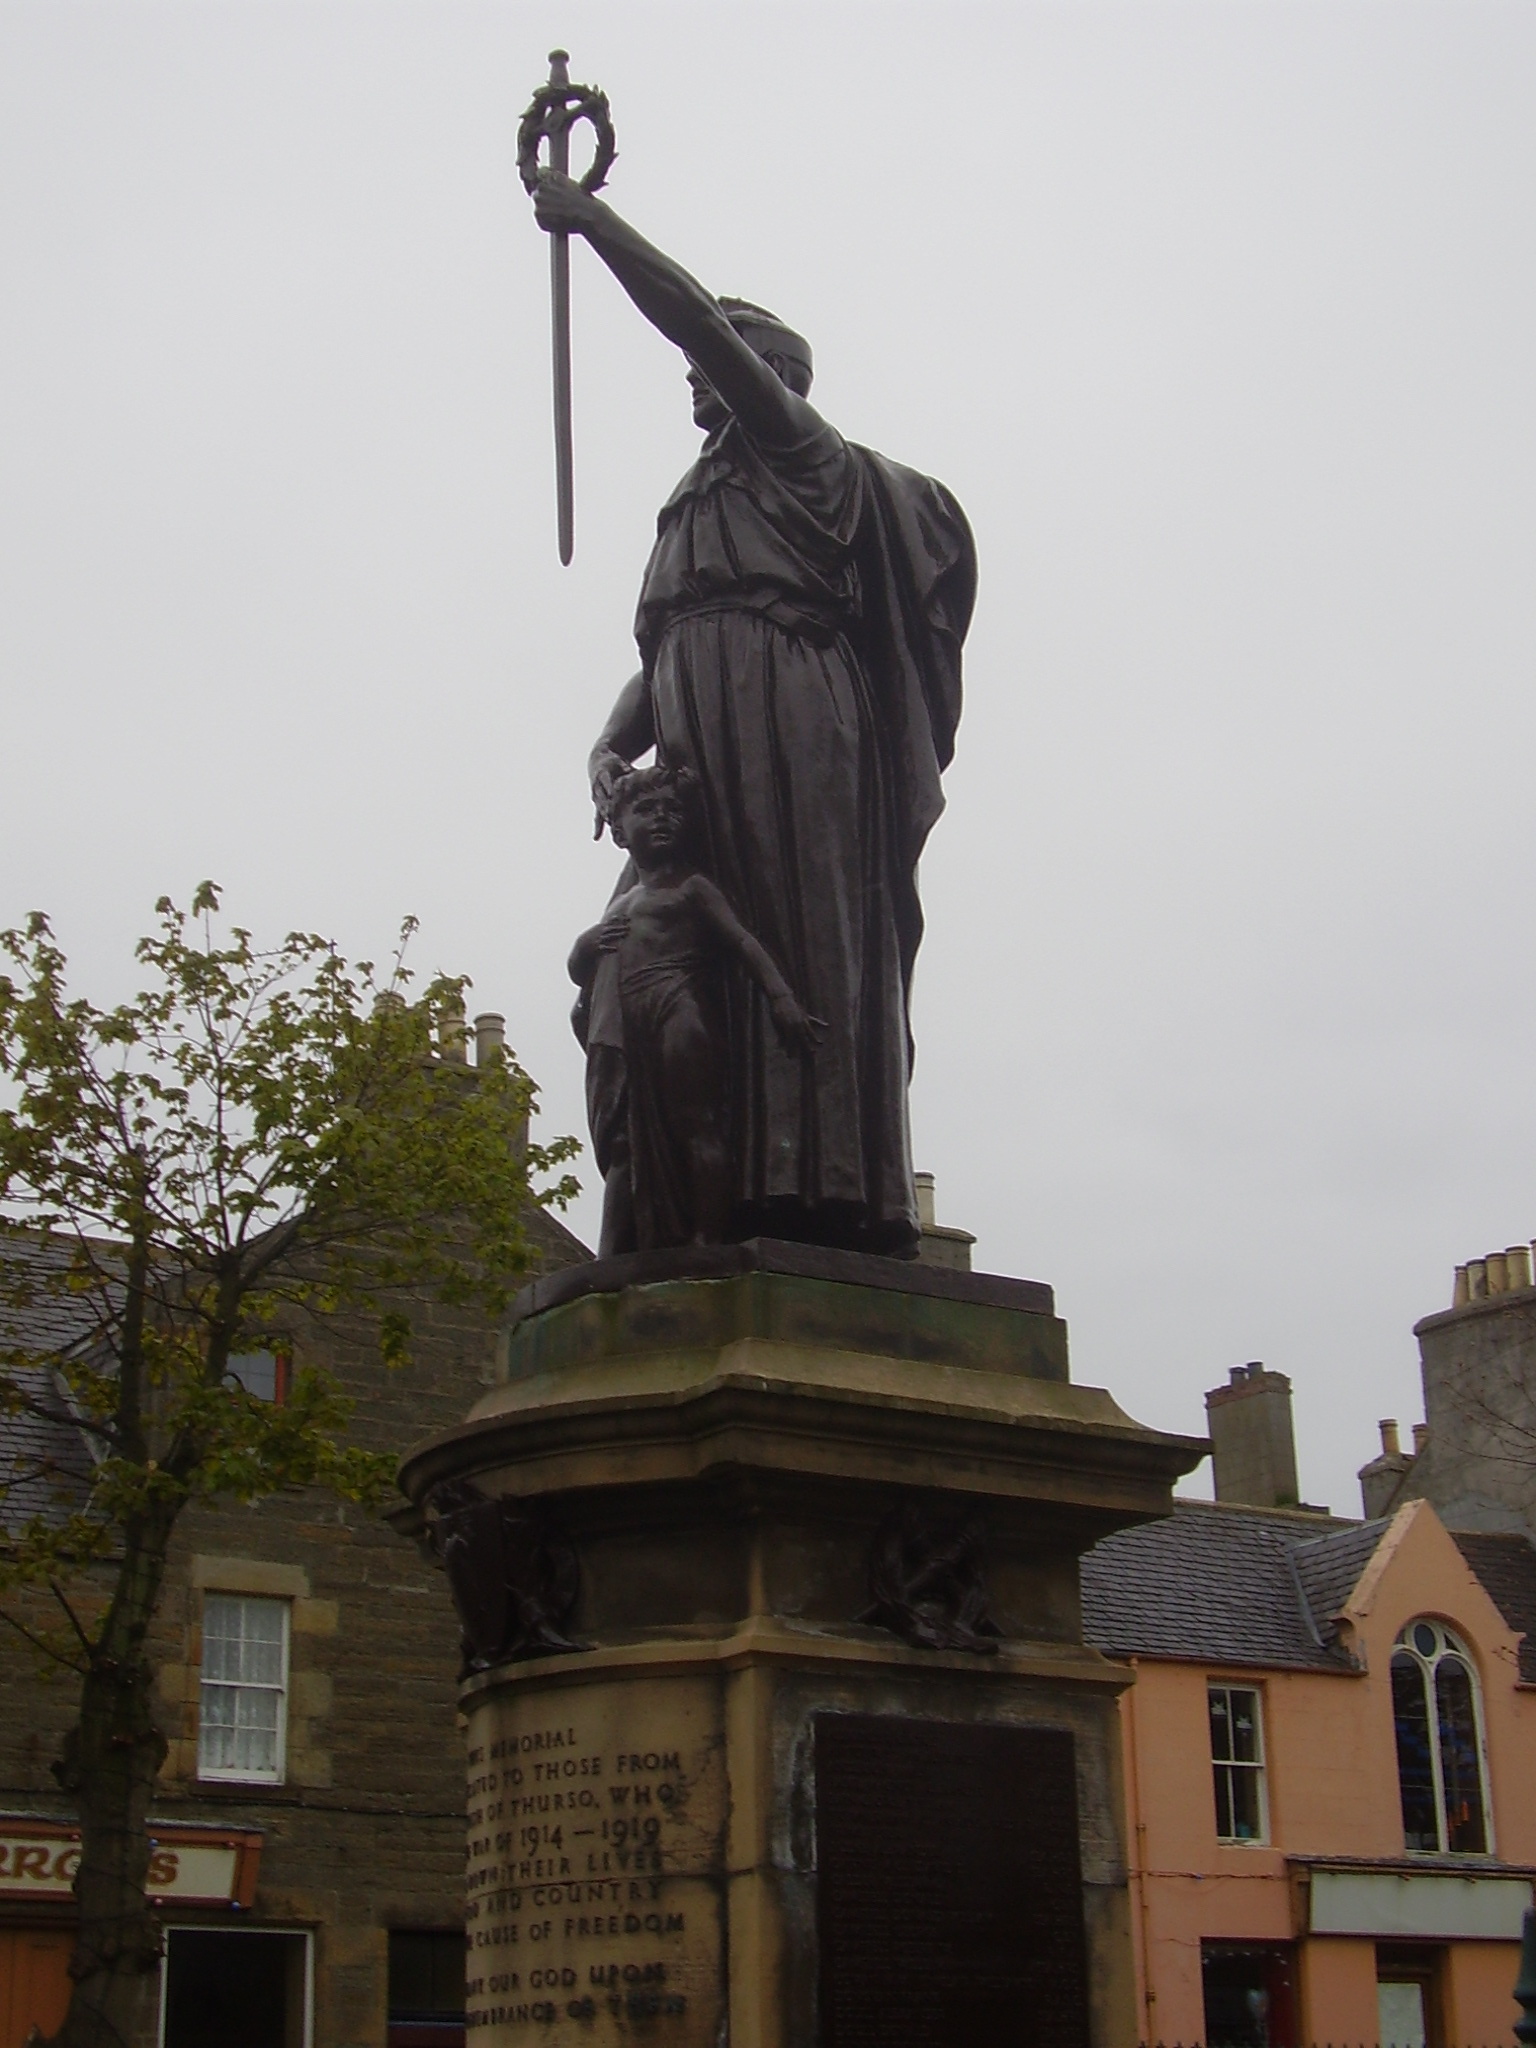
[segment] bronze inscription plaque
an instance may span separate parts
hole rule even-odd
[[[1089,2048],[1088,1992],[1073,1739],[1067,1731],[827,1714],[816,1717],[814,1742],[821,2048]]]
[[[724,2007],[722,1898],[726,1802],[723,1744],[716,1693],[706,1681],[652,1679],[539,1688],[512,1682],[470,1709],[466,2032],[472,2048],[614,2048],[638,2040],[671,2048],[714,2048]]]

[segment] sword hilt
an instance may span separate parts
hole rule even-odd
[[[592,125],[595,145],[593,163],[579,181],[586,192],[595,193],[605,182],[617,154],[608,98],[602,90],[570,82],[567,53],[557,49],[550,53],[550,80],[536,89],[520,123],[517,138],[518,171],[525,188],[532,194],[540,172],[539,151],[542,141],[549,140],[549,168],[568,174],[570,129],[577,121],[586,120]]]

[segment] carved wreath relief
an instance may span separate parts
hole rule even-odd
[[[461,1622],[462,1678],[502,1662],[539,1655],[590,1649],[569,1632],[579,1593],[579,1565],[575,1548],[540,1503],[525,1503],[508,1496],[489,1498],[470,1482],[457,1480],[441,1483],[429,1496],[428,1536],[444,1567]]]
[[[859,1622],[884,1627],[914,1647],[995,1655],[1001,1633],[989,1612],[985,1573],[985,1525],[979,1514],[944,1523],[925,1511],[920,1503],[906,1499],[881,1524],[871,1545],[868,1568],[872,1605],[857,1617]]]

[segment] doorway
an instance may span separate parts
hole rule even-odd
[[[22,2048],[34,2026],[50,2036],[63,2021],[71,1995],[68,1968],[76,1938],[70,1929],[38,1927],[0,1927],[0,2048]]]
[[[309,2048],[309,1934],[302,1932],[184,1928],[168,1929],[163,1967],[161,2048]]]
[[[1416,1945],[1381,1944],[1377,1948],[1378,2038],[1381,2048],[1441,2048],[1442,2038],[1440,1992],[1443,1950]]]
[[[1201,1949],[1203,1999],[1207,2048],[1293,2048],[1296,2040],[1296,2012],[1292,1950],[1289,1944],[1263,1943],[1202,1942]]]

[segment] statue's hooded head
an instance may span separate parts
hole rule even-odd
[[[746,300],[726,297],[719,302],[730,323],[755,352],[771,365],[782,380],[800,396],[808,395],[813,375],[813,354],[808,342],[773,313]]]
[[[813,374],[813,358],[810,344],[769,310],[741,298],[723,297],[718,302],[734,330],[772,368],[786,386],[804,398],[810,392]],[[689,383],[694,395],[695,423],[708,429],[719,425],[729,415],[701,372],[690,366]]]

